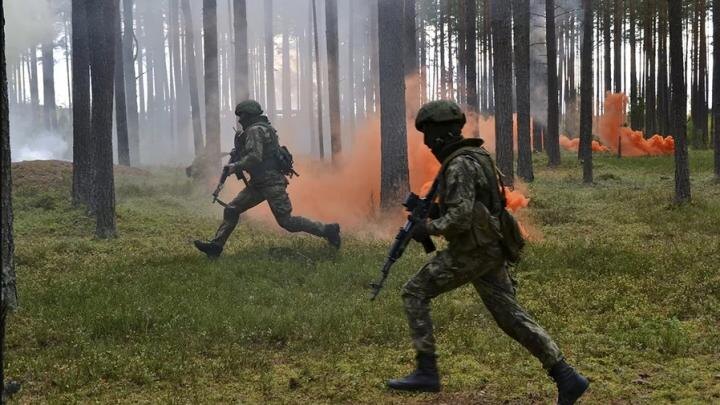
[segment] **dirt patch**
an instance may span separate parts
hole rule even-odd
[[[55,160],[28,161],[13,163],[12,170],[13,184],[17,191],[46,191],[60,187],[69,187],[72,183],[72,175],[73,167],[72,162]],[[140,169],[121,166],[114,166],[114,172],[116,177],[135,176],[150,176],[150,172]]]

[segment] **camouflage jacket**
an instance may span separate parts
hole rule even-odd
[[[279,140],[276,132],[264,116],[261,120],[251,125],[243,132],[237,133],[235,139],[235,148],[239,153],[240,158],[235,164],[238,168],[248,172],[251,176],[251,183],[259,185],[269,185],[288,184],[287,179],[276,168],[276,158],[279,148]]]
[[[440,217],[430,222],[427,229],[431,235],[440,235],[448,239],[450,251],[470,251],[490,245],[496,245],[500,239],[500,227],[496,215],[500,210],[500,199],[494,164],[489,154],[478,140],[464,140],[444,161],[439,180],[438,202],[440,206]]]

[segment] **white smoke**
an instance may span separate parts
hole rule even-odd
[[[69,147],[68,143],[56,134],[48,132],[43,132],[31,137],[21,137],[15,136],[11,138],[12,160],[16,162],[38,160],[51,160],[64,158],[69,152]]]

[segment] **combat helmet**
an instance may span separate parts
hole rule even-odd
[[[427,103],[421,107],[416,117],[415,126],[418,131],[422,131],[423,126],[428,123],[457,123],[463,126],[466,122],[466,116],[458,104],[452,101],[446,100],[439,100]]]
[[[253,100],[247,100],[238,104],[235,109],[235,116],[247,115],[252,116],[262,115],[263,111],[261,105],[257,101]]]

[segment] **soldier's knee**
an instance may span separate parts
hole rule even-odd
[[[223,213],[223,217],[225,221],[234,222],[238,222],[239,220],[240,212],[235,208],[234,208],[229,207],[225,208]]]

